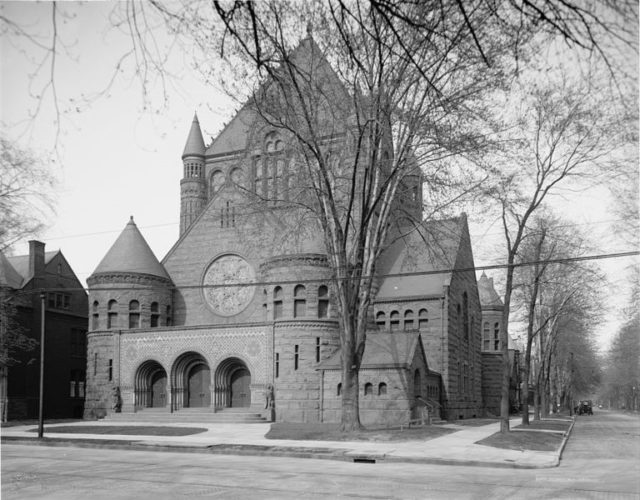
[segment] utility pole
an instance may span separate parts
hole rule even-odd
[[[44,412],[43,414],[44,396],[44,368],[45,346],[45,302],[46,294],[42,292],[40,293],[41,305],[41,335],[40,342],[41,346],[40,361],[39,393],[39,409],[38,432],[38,437],[39,439],[43,438],[44,428],[43,420]]]

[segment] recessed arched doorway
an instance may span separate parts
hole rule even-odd
[[[134,385],[135,397],[135,408],[158,408],[167,406],[167,375],[165,369],[156,360],[150,360],[141,364],[136,372]]]
[[[215,406],[221,408],[242,408],[251,406],[251,374],[248,368],[244,362],[238,358],[229,358],[220,363],[216,370],[215,377]]]
[[[172,389],[173,393],[174,409],[185,408],[198,408],[211,406],[211,374],[209,366],[207,362],[203,356],[195,352],[189,352],[180,356],[176,361],[174,365],[172,381],[174,385]]]

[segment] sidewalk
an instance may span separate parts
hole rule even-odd
[[[185,424],[171,423],[171,427],[192,427],[207,428],[207,432],[186,436],[161,436],[46,433],[48,427],[72,425],[85,426],[148,426],[148,423],[119,421],[117,422],[88,421],[71,424],[67,423],[45,425],[45,440],[42,444],[53,445],[105,447],[127,447],[135,449],[254,455],[289,456],[355,461],[382,461],[520,468],[545,468],[557,466],[566,438],[559,451],[550,452],[500,449],[474,443],[499,431],[499,423],[473,427],[465,427],[453,433],[426,441],[419,440],[399,442],[271,440],[264,437],[269,430],[271,424],[209,424],[193,423]],[[1,433],[3,443],[39,444],[36,433],[37,424],[2,428]],[[513,427],[519,423],[519,419],[512,419],[511,423]]]

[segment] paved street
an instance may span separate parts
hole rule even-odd
[[[2,499],[45,498],[49,499],[154,498],[208,497],[223,498],[448,498],[635,498],[640,497],[640,420],[636,417],[597,411],[593,417],[579,417],[560,466],[556,468],[526,470],[396,463],[357,464],[337,461],[265,457],[248,457],[182,453],[148,452],[77,448],[62,448],[6,444],[2,446]]]

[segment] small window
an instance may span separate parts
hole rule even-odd
[[[299,364],[299,345],[295,345],[294,348],[294,370],[298,370]]]
[[[275,356],[275,377],[278,378],[279,376],[279,368],[280,364],[279,353],[276,353]]]
[[[172,324],[171,306],[167,306],[166,309],[166,324],[167,326],[171,326]]]
[[[320,354],[321,350],[320,337],[316,337],[316,362],[319,362],[320,360]]]
[[[379,311],[376,315],[376,323],[379,329],[384,330],[386,327],[386,317],[384,312],[383,311]]]
[[[107,328],[112,329],[117,328],[118,318],[117,305],[118,305],[116,300],[110,300],[108,303],[108,323]]]
[[[129,328],[131,329],[140,327],[140,303],[136,300],[134,300],[129,303]]]
[[[428,326],[428,311],[425,309],[420,309],[418,317],[418,326],[420,330],[425,330]]]
[[[379,396],[388,394],[387,393],[387,384],[383,382],[381,382],[378,387],[378,394]]]
[[[404,314],[404,330],[406,331],[415,329],[414,328],[414,320],[413,311],[411,310],[407,310]]]
[[[92,329],[96,331],[99,327],[99,305],[98,301],[94,301],[92,307]]]
[[[494,325],[494,349],[495,351],[499,351],[501,350],[500,341],[500,325],[497,321]]]
[[[490,327],[488,322],[485,322],[483,326],[483,350],[486,351],[492,350],[491,349]]]
[[[469,306],[468,299],[468,295],[466,291],[463,294],[463,312],[462,310],[463,318],[463,326],[462,335],[464,339],[468,341],[470,337]]]
[[[302,285],[297,285],[294,290],[294,318],[297,318],[306,316],[306,288]]]
[[[274,290],[273,295],[273,311],[274,321],[283,317],[283,291],[281,287],[277,286]]]
[[[113,380],[113,359],[109,359],[108,362],[108,380],[111,381]]]
[[[400,327],[400,315],[398,311],[392,311],[390,314],[390,328],[391,332],[398,331]]]
[[[322,284],[318,289],[318,318],[327,318],[329,315],[329,300],[328,287]]]
[[[159,326],[159,304],[156,302],[152,302],[150,308],[151,313],[150,318],[150,327],[154,328]]]
[[[370,383],[366,383],[364,386],[364,394],[365,396],[369,396],[373,394],[373,385]]]
[[[338,383],[336,393],[336,394],[339,398],[342,394],[342,383]]]
[[[414,373],[414,397],[422,396],[421,395],[421,377],[420,370],[416,369]]]

